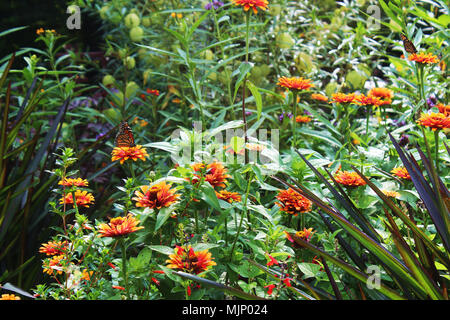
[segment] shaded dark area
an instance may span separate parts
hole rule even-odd
[[[70,14],[66,13],[67,7],[66,1],[42,0],[2,0],[0,3],[0,32],[16,27],[25,26],[29,28],[12,33],[0,38],[0,57],[3,57],[10,53],[25,47],[35,47],[41,49],[41,43],[36,43],[36,30],[40,28],[47,29],[53,29],[60,34],[68,36],[71,40],[71,44],[78,49],[84,51],[98,51],[102,34],[100,30],[101,26],[101,21],[99,17],[90,13],[88,14],[81,9],[81,30],[69,30],[65,24]]]

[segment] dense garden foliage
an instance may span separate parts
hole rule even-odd
[[[448,300],[450,254],[449,146],[450,113],[447,63],[450,14],[447,1],[372,0],[314,1],[258,0],[204,1],[68,0],[68,18],[81,19],[81,31],[89,19],[98,19],[102,28],[86,32],[101,33],[100,52],[74,42],[70,30],[43,25],[36,29],[11,24],[0,32],[0,39],[22,32],[32,33],[36,41],[0,58],[0,283],[3,299],[174,299],[201,300],[248,299],[298,300],[421,299]]]

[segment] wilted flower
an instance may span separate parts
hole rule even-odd
[[[132,214],[129,214],[125,217],[118,217],[110,219],[110,224],[103,223],[98,226],[99,232],[99,237],[117,237],[126,235],[137,231],[144,228],[143,226],[137,227],[137,225],[141,222],[135,218]]]
[[[258,11],[256,10],[259,9],[266,10],[268,6],[268,1],[266,0],[231,0],[235,5],[239,5],[244,7],[244,11],[248,11],[251,8],[256,15]]]
[[[89,207],[90,204],[94,203],[94,196],[86,191],[76,190],[75,193],[75,197],[77,206]],[[72,206],[74,202],[72,193],[69,193],[60,199],[60,204],[72,204]]]
[[[405,146],[409,143],[409,135],[403,134],[402,134],[398,142],[400,146],[404,147]]]
[[[428,127],[434,131],[439,129],[443,129],[450,128],[450,116],[447,116],[443,113],[433,113],[427,114],[423,113],[419,119],[417,121],[418,124],[423,126]]]
[[[295,216],[299,213],[305,213],[311,211],[312,206],[312,202],[308,199],[303,196],[299,193],[295,191],[291,188],[285,190],[280,190],[276,198],[281,202],[275,202],[280,208],[280,210]]]
[[[130,147],[115,147],[112,152],[112,157],[111,161],[115,161],[120,160],[120,164],[123,164],[125,160],[131,159],[134,161],[140,160],[145,161],[148,156],[146,149],[141,146],[142,145],[136,145],[138,146]]]
[[[356,172],[340,171],[335,174],[334,179],[335,179],[337,183],[347,186],[352,187],[358,186],[362,186],[366,185],[366,183]]]
[[[160,182],[160,183],[150,186],[145,185],[140,187],[141,191],[135,191],[136,196],[131,199],[136,201],[136,207],[147,207],[153,209],[160,209],[164,207],[168,207],[177,201],[180,195],[175,193],[176,191],[175,189],[171,189],[171,185],[166,183],[165,181]]]
[[[176,246],[174,250],[174,254],[169,255],[169,259],[165,261],[170,264],[167,265],[168,268],[175,269],[189,273],[198,274],[208,269],[213,266],[217,264],[213,261],[212,262],[211,253],[207,250],[195,252],[189,244],[187,247]]]

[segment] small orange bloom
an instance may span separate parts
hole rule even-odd
[[[341,93],[336,93],[332,94],[332,99],[330,103],[334,103],[347,104],[354,103],[356,99],[356,94],[354,93],[347,94]]]
[[[62,274],[63,261],[64,261],[65,256],[63,255],[57,255],[50,258],[51,259],[45,261],[43,266],[44,268],[43,272],[53,276],[54,272],[55,270],[57,274]]]
[[[305,116],[300,115],[296,117],[296,122],[299,123],[308,123],[312,120],[309,116],[303,115]]]
[[[443,129],[450,128],[450,116],[447,116],[443,113],[435,113],[427,114],[423,113],[419,119],[417,121],[418,124],[424,126],[428,127],[434,131],[439,129]]]
[[[228,202],[230,203],[235,202],[240,202],[241,200],[241,196],[236,192],[230,192],[226,190],[220,190],[218,193],[216,190],[216,194],[217,198]]]
[[[67,249],[68,245],[68,241],[62,241],[64,242],[58,241],[54,242],[50,241],[50,242],[43,244],[42,245],[39,250],[40,253],[45,253],[47,256],[58,255],[64,254]]]
[[[409,54],[408,60],[410,61],[414,61],[418,63],[425,64],[434,64],[439,63],[439,58],[431,53],[415,53],[410,55]]]
[[[13,294],[2,294],[0,298],[0,300],[21,300],[21,298],[20,297]]]
[[[309,242],[311,238],[314,233],[313,231],[312,233],[313,228],[309,228],[309,229],[304,228],[302,231],[297,231],[295,235],[301,239],[306,241]]]
[[[266,10],[268,6],[268,1],[266,0],[232,0],[232,1],[236,6],[239,5],[244,7],[244,11],[247,11],[251,8],[256,15],[258,11],[256,10],[259,9]]]
[[[310,79],[305,79],[301,77],[282,77],[278,79],[278,81],[277,85],[282,86],[280,87],[285,87],[292,90],[309,90],[312,86],[313,88],[314,84],[312,84]]]
[[[169,259],[165,261],[168,263],[167,267],[173,269],[177,269],[185,272],[190,273],[198,274],[206,270],[210,267],[217,264],[213,261],[212,262],[211,253],[207,250],[200,251],[196,253],[189,244],[187,247],[183,247],[177,246],[174,250],[174,254],[169,255]]]
[[[97,237],[117,237],[126,235],[137,231],[144,228],[143,226],[137,227],[140,221],[135,219],[132,214],[129,214],[125,217],[118,217],[110,219],[110,224],[103,223],[98,226],[100,235]]]
[[[406,168],[404,167],[396,167],[391,170],[391,174],[392,173],[398,177],[403,179],[410,180],[411,180],[411,178]]]
[[[372,89],[368,92],[368,96],[373,96],[381,99],[386,105],[389,100],[389,104],[394,96],[394,92],[391,90],[387,88],[379,88],[377,87]]]
[[[160,209],[164,207],[168,207],[172,204],[176,202],[180,195],[175,193],[176,189],[171,189],[171,185],[166,183],[165,181],[160,182],[160,183],[150,186],[145,185],[140,187],[141,191],[135,191],[136,196],[131,199],[136,201],[136,207],[147,207],[153,209]]]
[[[315,94],[311,94],[311,98],[315,100],[326,102],[328,101],[328,97],[325,96],[321,94],[317,94],[313,93]]]
[[[439,103],[435,106],[439,109],[439,112],[443,114],[447,117],[450,116],[450,105],[445,105],[441,103]]]
[[[356,96],[355,100],[357,103],[357,104],[365,106],[367,105],[371,105],[377,107],[381,105],[382,105],[382,100],[379,98],[375,96],[370,95],[366,96],[363,94],[361,94]]]
[[[312,202],[308,199],[292,189],[292,188],[285,190],[280,190],[276,198],[281,202],[275,202],[280,208],[280,210],[285,212],[289,214],[293,214],[295,217],[299,213],[305,213],[311,211],[312,206]]]
[[[206,165],[206,169],[204,176],[204,180],[211,184],[211,186],[216,187],[225,188],[226,186],[227,179],[232,177],[227,174],[227,170],[221,163],[217,162],[212,163],[207,165],[201,163],[197,163],[190,166],[194,171],[199,173],[204,170]],[[200,174],[194,174],[193,183],[197,183],[200,179]]]
[[[76,190],[75,193],[75,197],[77,206],[89,207],[90,204],[94,203],[94,198],[92,194],[87,192],[87,191]],[[60,204],[72,204],[73,206],[73,198],[72,193],[67,193],[66,196],[60,199]]]
[[[395,191],[385,190],[381,190],[387,197],[391,197],[396,198],[400,197],[400,194],[399,193]]]
[[[86,179],[76,178],[77,179],[69,178],[65,178],[62,180],[60,180],[58,184],[61,185],[68,187],[74,186],[81,187],[86,187],[88,186],[88,182]]]
[[[120,164],[123,164],[125,160],[131,159],[134,161],[140,160],[145,161],[148,156],[146,149],[141,146],[142,145],[138,145],[134,147],[115,147],[112,152],[112,157],[111,161],[115,161],[120,160]]]
[[[334,177],[337,183],[347,186],[351,187],[360,186],[366,185],[366,183],[356,172],[340,171],[339,170]]]

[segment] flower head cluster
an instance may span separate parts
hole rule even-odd
[[[356,101],[356,94],[354,93],[347,94],[341,93],[333,93],[331,99],[333,99],[329,102],[332,103],[346,104],[355,103]]]
[[[167,267],[173,269],[177,269],[189,273],[194,274],[198,274],[208,269],[212,266],[216,265],[211,256],[211,253],[207,250],[199,251],[195,252],[189,244],[188,246],[177,246],[174,250],[174,254],[169,255],[169,259],[165,261],[168,263]]]
[[[195,173],[192,181],[195,184],[199,182],[202,175],[206,182],[208,182],[211,186],[216,187],[225,188],[226,186],[227,179],[232,177],[227,174],[227,169],[220,162],[214,162],[207,165],[203,163],[196,163],[190,166]]]
[[[140,160],[145,161],[148,156],[146,149],[141,146],[142,145],[136,145],[138,146],[130,147],[115,147],[112,152],[112,157],[111,161],[115,161],[120,160],[120,164],[123,164],[126,160],[131,159],[134,161]]]
[[[337,183],[350,187],[362,186],[366,185],[366,182],[355,172],[342,171],[338,171],[334,176],[334,180],[335,179]]]
[[[410,180],[411,180],[411,178],[406,168],[404,167],[396,167],[392,169],[391,172],[392,173],[398,177],[403,179]]]
[[[103,223],[98,226],[99,232],[99,237],[117,237],[126,235],[137,231],[145,227],[140,226],[136,226],[141,222],[135,218],[132,214],[129,214],[125,217],[118,217],[110,219],[109,224]]]
[[[281,262],[277,260],[269,254],[267,254],[268,258],[269,258],[269,262],[267,262],[267,267],[275,267],[275,266],[280,269],[280,275],[275,277],[279,277],[280,281],[277,285],[272,283],[263,287],[268,289],[267,294],[271,295],[276,287],[282,288],[283,287],[290,287],[292,286],[290,281],[292,280],[292,279],[288,272],[288,267],[287,263],[283,262]],[[290,258],[289,256],[288,259]]]
[[[93,195],[87,191],[76,190],[75,193],[75,201],[77,206],[89,207],[89,205],[93,204],[95,199]],[[72,193],[68,193],[60,199],[60,204],[74,204],[73,195]]]
[[[62,255],[56,255],[51,258],[44,261],[43,268],[44,268],[43,272],[48,274],[49,275],[55,275],[55,270],[57,275],[58,274],[62,274],[63,272],[63,266],[65,262],[65,255],[61,254]]]
[[[301,77],[282,77],[278,79],[278,81],[277,85],[293,90],[308,90],[315,85],[313,84],[312,84],[310,79],[305,79]]]
[[[39,252],[42,253],[46,254],[48,256],[61,255],[65,253],[68,248],[68,242],[66,241],[61,242],[61,241],[51,241],[49,242],[44,244],[39,248]]]
[[[280,201],[275,203],[280,207],[280,210],[292,215],[296,216],[300,213],[305,213],[311,211],[312,206],[312,202],[291,188],[285,190],[280,190],[276,198],[276,199]]]
[[[175,193],[176,189],[172,189],[170,184],[166,184],[167,183],[164,181],[150,186],[145,185],[140,187],[141,191],[135,191],[136,196],[131,199],[136,201],[136,207],[147,207],[151,209],[160,209],[164,207],[168,207],[177,201],[180,195]]]
[[[244,11],[248,11],[251,8],[256,15],[258,11],[258,9],[266,10],[268,6],[268,1],[266,0],[230,0],[237,6],[239,5],[244,7]]]
[[[425,64],[434,64],[439,63],[439,58],[431,53],[414,53],[410,55],[409,54],[408,60],[410,61],[414,61],[418,63]]]
[[[434,131],[441,129],[443,129],[450,128],[450,116],[440,112],[441,113],[431,113],[429,114],[423,113],[417,121],[418,124],[423,126],[428,127]]]

